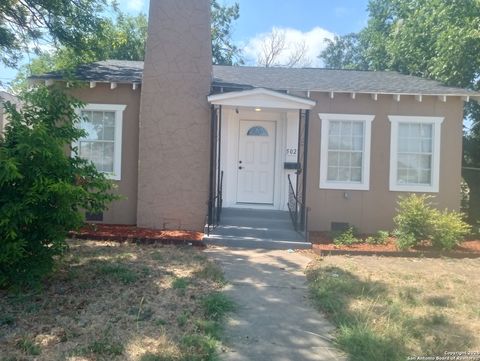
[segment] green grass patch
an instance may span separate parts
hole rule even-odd
[[[84,347],[80,347],[76,349],[73,353],[74,356],[85,356],[94,355],[101,356],[105,358],[109,358],[122,355],[124,351],[124,347],[122,343],[112,340],[107,337],[105,337],[98,340],[92,341],[88,346]]]
[[[209,280],[216,282],[222,285],[226,284],[226,280],[225,279],[224,274],[220,266],[215,263],[211,262],[207,262],[202,268],[201,270],[195,273],[195,276],[202,279]]]
[[[222,320],[227,313],[233,311],[235,307],[234,303],[224,294],[219,292],[215,292],[208,295],[202,300],[201,304],[204,314],[207,319],[216,320]]]
[[[217,359],[217,341],[214,339],[208,336],[197,334],[193,334],[184,336],[181,341],[181,348],[184,354],[189,356],[186,357],[184,356],[183,360],[187,361],[212,361]]]
[[[188,278],[180,277],[179,278],[175,278],[172,283],[172,288],[180,290],[186,290],[190,282]]]
[[[138,281],[140,277],[137,272],[136,272],[126,265],[113,263],[112,264],[108,263],[103,263],[97,267],[97,271],[101,274],[111,278],[124,284],[130,284],[134,283]]]
[[[351,361],[404,361],[408,355],[419,354],[427,356],[442,355],[445,350],[467,349],[471,343],[471,335],[467,330],[458,327],[446,316],[435,310],[450,305],[449,299],[437,296],[425,297],[430,289],[428,281],[419,278],[411,281],[409,286],[400,282],[401,276],[387,275],[380,281],[375,281],[369,278],[359,277],[362,272],[330,265],[311,269],[307,273],[312,298],[319,309],[326,313],[330,320],[337,326],[336,343],[341,349],[349,354]]]
[[[17,341],[16,346],[17,348],[26,354],[32,356],[37,356],[41,354],[41,350],[39,346],[34,343],[33,341],[26,337],[22,337],[21,339]]]

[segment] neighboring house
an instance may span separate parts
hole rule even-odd
[[[0,91],[0,134],[3,133],[3,132],[8,121],[8,117],[6,116],[4,107],[4,103],[9,102],[18,106],[16,107],[20,107],[20,102],[17,97],[11,94],[4,91]]]
[[[390,72],[212,66],[208,0],[166,0],[151,2],[146,62],[106,61],[78,67],[76,77],[86,83],[86,87],[70,91],[89,105],[82,112],[92,121],[83,125],[90,135],[79,143],[80,154],[89,159],[118,182],[118,191],[127,198],[117,202],[102,216],[104,222],[159,228],[203,229],[205,223],[214,223],[218,207],[239,207],[286,210],[289,204],[304,215],[308,206],[309,231],[328,230],[350,224],[364,233],[391,228],[398,197],[413,192],[433,194],[439,208],[459,209],[460,203],[463,104],[466,99],[480,96],[468,90],[444,86],[438,82]],[[59,74],[52,73],[33,78],[48,84],[62,80]]]

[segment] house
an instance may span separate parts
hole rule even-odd
[[[71,92],[88,104],[82,112],[90,121],[83,124],[90,134],[79,142],[80,154],[92,161],[118,183],[118,191],[127,198],[114,203],[106,213],[94,219],[108,223],[135,224],[143,227],[202,230],[205,224],[216,224],[221,207],[291,211],[296,227],[311,231],[337,229],[349,224],[364,232],[391,228],[398,197],[411,192],[432,194],[439,208],[459,209],[460,202],[463,103],[480,94],[463,89],[444,86],[438,82],[391,72],[377,72],[305,68],[300,69],[212,66],[208,0],[151,1],[149,31],[145,62],[106,61],[80,66],[75,77],[86,85],[82,88],[72,88]],[[60,74],[52,73],[33,78],[48,84],[63,81]]]
[[[18,98],[12,94],[9,93],[4,91],[0,91],[0,134],[3,133],[3,132],[8,121],[3,104],[7,102],[14,104],[18,107],[20,106],[20,102]]]

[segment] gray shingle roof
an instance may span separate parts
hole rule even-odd
[[[213,85],[227,87],[231,86],[243,88],[260,87],[276,90],[338,92],[406,94],[441,95],[465,95],[480,96],[480,94],[466,89],[445,86],[436,81],[413,76],[403,75],[396,72],[387,72],[340,70],[313,68],[269,68],[255,67],[213,66]],[[142,81],[143,67],[143,62],[137,61],[126,61],[108,60],[79,66],[74,73],[78,80],[104,82],[129,83]],[[32,79],[60,79],[64,76],[60,71],[39,76],[32,77]]]

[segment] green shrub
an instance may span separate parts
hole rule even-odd
[[[395,242],[398,249],[402,250],[406,250],[414,246],[418,243],[414,235],[410,233],[408,233],[394,232],[394,235],[396,238]]]
[[[86,133],[75,125],[81,120],[76,110],[83,105],[78,101],[64,94],[61,89],[52,87],[40,87],[30,90],[21,96],[25,106],[19,111],[7,101],[5,109],[10,121],[6,128],[4,136],[0,138],[0,288],[20,284],[38,284],[42,277],[52,271],[54,264],[54,256],[62,254],[67,247],[65,239],[69,231],[76,229],[83,224],[83,211],[97,213],[103,211],[107,204],[118,197],[112,195],[113,183],[102,174],[98,172],[93,164],[78,157],[76,148],[72,148],[72,155],[66,150]]]
[[[418,196],[413,194],[409,196],[400,198],[398,205],[399,207],[398,212],[394,219],[395,225],[395,229],[394,234],[397,238],[396,243],[399,249],[407,249],[416,245],[421,241],[426,240],[431,241],[433,246],[442,249],[452,249],[456,245],[470,232],[471,228],[463,219],[463,214],[455,211],[450,212],[446,210],[442,212],[432,207],[430,201],[431,196],[422,195]]]
[[[433,246],[443,249],[448,250],[452,249],[470,232],[471,228],[463,219],[463,215],[458,212],[452,212],[444,211],[442,212],[436,211],[432,221],[432,226],[431,239]]]
[[[404,235],[408,238],[414,237],[416,245],[421,241],[429,238],[431,226],[432,210],[430,203],[431,196],[423,195],[418,196],[418,195],[413,194],[407,197],[399,197],[397,214],[394,218],[395,230],[397,234]]]
[[[336,245],[351,245],[364,242],[362,240],[355,237],[355,232],[353,227],[349,227],[347,230],[341,233],[335,237],[333,243]]]
[[[387,243],[389,238],[389,232],[387,231],[379,230],[374,236],[368,237],[365,241],[367,242],[365,243],[376,245],[382,245]]]

